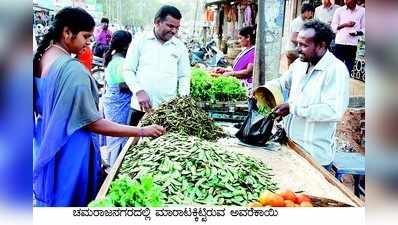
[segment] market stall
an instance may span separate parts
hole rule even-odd
[[[103,184],[96,198],[97,206],[106,206],[116,199],[121,206],[131,206],[137,204],[141,206],[159,206],[163,194],[163,205],[225,205],[246,206],[260,198],[264,191],[278,192],[289,190],[297,193],[302,192],[309,196],[315,196],[312,203],[316,206],[348,206],[362,207],[364,203],[329,173],[320,166],[302,149],[291,141],[277,149],[270,150],[263,147],[255,147],[244,144],[234,137],[237,130],[232,123],[215,123],[207,118],[206,113],[195,105],[195,101],[188,97],[184,97],[175,99],[159,108],[154,114],[150,114],[143,120],[142,125],[155,122],[163,124],[169,132],[164,136],[153,140],[145,139],[131,138],[123,149],[110,173]],[[129,201],[135,191],[139,192],[135,198],[145,198],[145,203]],[[144,197],[146,192],[138,190],[145,189],[145,184],[152,195]],[[128,184],[135,184],[133,189],[127,188]],[[144,177],[149,173],[153,177]]]
[[[229,151],[238,152],[262,161],[271,167],[274,174],[273,177],[278,184],[280,190],[286,190],[303,191],[311,195],[323,198],[335,200],[352,206],[363,207],[364,203],[354,195],[351,191],[315,162],[299,147],[290,141],[288,145],[284,146],[278,151],[270,151],[259,148],[255,148],[241,145],[236,138],[221,139],[217,142]],[[131,138],[122,151],[114,166],[102,186],[96,198],[97,200],[105,198],[112,182],[117,176],[126,155],[131,147],[138,143],[138,138]]]
[[[218,121],[241,122],[243,121],[247,114],[248,107],[247,106],[247,100],[248,93],[239,80],[233,77],[227,77],[223,76],[215,77],[211,75],[211,72],[204,69],[196,68],[192,68],[191,85],[191,95],[199,107],[203,109],[207,112],[209,117]]]

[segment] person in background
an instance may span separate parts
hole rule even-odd
[[[132,94],[124,81],[123,74],[123,66],[129,45],[132,40],[132,35],[127,31],[118,30],[114,33],[111,40],[109,49],[105,54],[104,60],[105,70],[105,79],[107,84],[105,94],[103,99],[105,119],[121,124],[127,124],[128,120],[128,116]],[[121,150],[129,138],[123,137],[107,137],[106,140],[107,145],[109,163],[112,166],[115,162]]]
[[[332,0],[322,0],[322,5],[318,6],[315,10],[315,13],[314,18],[330,26],[333,18],[334,13],[339,6],[333,3]],[[329,49],[333,54],[335,50],[335,40],[333,40],[330,46],[330,49]]]
[[[299,33],[297,38],[299,59],[293,62],[286,74],[279,78],[268,81],[281,88],[282,93],[286,92],[289,93],[288,101],[276,107],[273,111],[279,116],[284,117],[284,126],[288,136],[306,151],[321,165],[329,170],[334,159],[336,149],[335,140],[336,125],[341,120],[343,115],[347,108],[349,100],[349,81],[350,79],[347,67],[328,50],[330,44],[335,35],[328,25],[317,20],[313,20],[305,23]]]
[[[39,45],[33,59],[34,91],[34,109],[33,190],[36,206],[42,206],[85,207],[90,201],[94,199],[99,189],[101,178],[101,158],[99,146],[98,134],[113,136],[145,136],[158,137],[166,131],[163,127],[156,125],[140,128],[117,124],[102,117],[98,110],[98,95],[95,82],[81,63],[70,54],[77,54],[85,47],[89,45],[95,23],[91,15],[81,8],[65,7],[56,14],[54,22]]]
[[[107,50],[112,36],[112,33],[110,29],[108,29],[109,25],[109,19],[107,18],[102,18],[101,21],[101,25],[96,28],[94,32],[95,43],[93,47],[93,51],[95,56],[102,58],[104,54]]]
[[[290,38],[288,46],[288,50],[286,54],[288,61],[288,65],[289,65],[298,58],[298,55],[296,50],[297,42],[297,36],[299,31],[302,27],[305,22],[313,18],[314,12],[315,10],[311,3],[303,3],[301,9],[301,14],[292,21],[290,27]]]
[[[331,25],[334,13],[339,6],[333,3],[332,4],[332,0],[322,0],[322,5],[318,6],[315,10],[314,19],[317,19],[322,22],[326,24]]]
[[[157,108],[161,103],[169,101],[178,95],[184,96],[190,94],[190,65],[188,51],[183,42],[174,37],[179,29],[182,16],[179,10],[173,6],[163,5],[156,14],[154,20],[154,28],[149,32],[142,35],[138,35],[130,45],[126,58],[124,66],[125,73],[123,73],[125,81],[128,86],[133,93],[130,112],[129,121],[129,125],[137,125],[145,113],[150,111],[154,108]]]
[[[343,61],[346,65],[350,73],[352,73],[356,57],[357,48],[359,37],[360,36],[364,35],[365,29],[365,8],[357,5],[357,0],[345,0],[345,6],[341,7],[335,11],[333,18],[332,24],[332,28],[336,34],[335,44],[336,43],[334,55],[335,53],[336,57]]]
[[[92,65],[93,57],[93,53],[90,47],[88,46],[87,46],[82,49],[82,50],[77,56],[77,57],[82,64],[84,65],[91,75]]]
[[[254,63],[255,55],[255,47],[256,27],[249,26],[240,29],[239,33],[239,37],[240,45],[244,48],[242,52],[237,56],[233,63],[232,69],[217,68],[214,75],[233,76],[241,80],[243,85],[247,88],[249,94],[252,89],[252,85],[253,87],[252,80]]]

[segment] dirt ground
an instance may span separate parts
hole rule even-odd
[[[365,153],[364,140],[365,136],[363,135],[365,134],[363,129],[365,125],[364,123],[365,115],[365,109],[348,109],[344,115],[342,121],[338,124],[336,133],[337,145],[339,149],[343,151]],[[362,125],[361,123],[362,120]]]

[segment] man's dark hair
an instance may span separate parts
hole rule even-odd
[[[174,18],[178,20],[179,20],[183,17],[182,16],[180,12],[176,7],[169,5],[163,5],[158,11],[155,16],[154,20],[155,20],[159,18],[162,23],[166,18],[169,15]]]
[[[107,18],[102,18],[101,21],[101,23],[108,23],[109,25],[109,19]]]
[[[329,25],[326,24],[317,20],[311,20],[311,21],[304,23],[302,30],[303,29],[314,29],[315,33],[314,38],[314,42],[317,44],[319,44],[325,41],[326,47],[328,50],[332,41],[335,37],[335,35]]]
[[[301,9],[301,14],[305,13],[307,11],[315,12],[315,9],[313,5],[309,3],[303,3]]]

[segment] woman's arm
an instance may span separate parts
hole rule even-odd
[[[251,76],[252,75],[253,67],[254,66],[253,63],[249,63],[245,69],[237,71],[226,72],[222,75],[229,76],[233,76],[240,79],[247,78]]]
[[[153,125],[140,128],[126,125],[122,125],[105,119],[100,119],[86,126],[87,129],[93,132],[104,135],[108,136],[123,137],[157,137],[162,135],[165,133],[165,129],[158,125]]]

